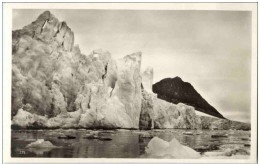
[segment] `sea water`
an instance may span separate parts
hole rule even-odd
[[[152,136],[156,136],[164,140],[169,142],[172,138],[176,138],[181,144],[188,146],[199,152],[202,156],[202,158],[229,158],[233,157],[242,158],[249,158],[250,154],[250,136],[251,131],[221,130],[194,130],[170,129],[142,131],[138,130],[100,130],[72,129],[58,129],[54,130],[12,130],[11,141],[11,157],[41,157],[52,158],[149,158],[149,155],[146,154],[145,149],[152,137],[144,137],[143,133]],[[50,142],[57,147],[53,148],[31,148],[25,147],[30,143],[34,142],[39,139],[43,139]],[[93,133],[99,136],[110,138],[111,140],[87,139],[86,136],[91,133]],[[60,139],[59,136],[65,136],[67,135],[74,137],[70,139]],[[227,150],[233,152],[233,154],[228,153],[220,155],[218,154]]]

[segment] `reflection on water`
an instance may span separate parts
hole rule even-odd
[[[11,157],[44,157],[67,158],[133,158],[145,158],[145,148],[151,139],[140,136],[142,132],[148,133],[163,139],[169,142],[174,136],[182,144],[202,152],[211,150],[203,149],[205,147],[216,148],[214,149],[229,148],[232,146],[237,145],[246,150],[249,151],[250,147],[250,131],[218,131],[202,130],[204,131],[171,129],[172,130],[155,130],[147,131],[129,130],[99,131],[98,135],[111,138],[111,141],[104,141],[96,139],[89,139],[83,138],[92,131],[83,129],[77,130],[62,130],[60,129],[56,130],[12,130]],[[59,147],[56,148],[46,148],[42,149],[32,148],[26,148],[26,145],[38,139],[43,139],[51,142],[54,145]],[[212,138],[211,135],[219,133],[229,135],[225,138]],[[63,136],[65,135],[75,136],[75,139],[58,139],[59,136]],[[182,133],[188,131],[193,132],[193,135],[186,135]]]

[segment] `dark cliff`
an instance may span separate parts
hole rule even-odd
[[[220,118],[224,118],[220,113],[203,98],[194,88],[190,83],[186,82],[184,82],[180,77],[176,77],[174,78],[166,78],[160,81],[153,85],[153,92],[157,94],[159,98],[175,104],[182,103],[195,107],[195,110],[214,116]]]

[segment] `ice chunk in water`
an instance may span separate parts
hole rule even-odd
[[[44,139],[38,139],[38,140],[27,145],[26,148],[54,148],[57,146],[53,145],[50,141],[44,141]]]
[[[163,140],[157,137],[154,137],[148,144],[147,148],[146,149],[146,153],[152,157],[162,157],[181,158],[200,158],[200,154],[194,150],[186,146],[182,145],[174,138],[169,142]]]

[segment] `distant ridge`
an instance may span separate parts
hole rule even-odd
[[[195,110],[214,116],[220,118],[225,118],[199,94],[190,83],[186,82],[185,82],[178,76],[174,78],[166,78],[154,84],[152,88],[153,92],[157,94],[159,98],[164,100],[175,104],[182,103],[195,107]]]

